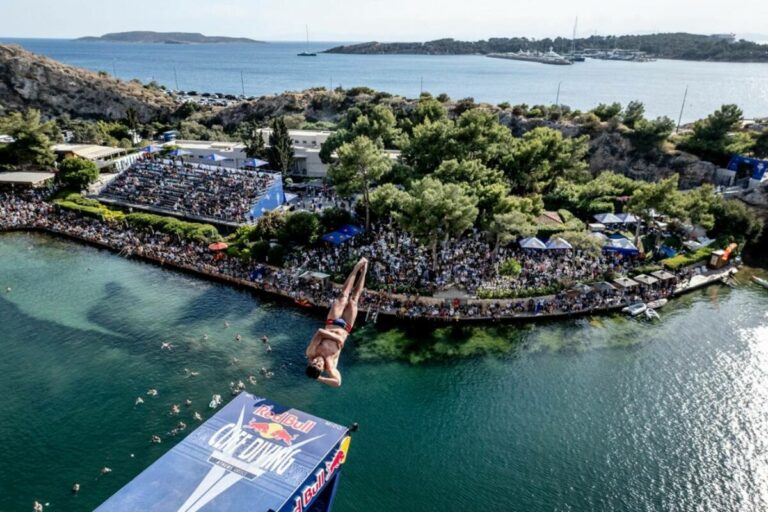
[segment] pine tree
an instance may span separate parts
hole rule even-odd
[[[285,177],[289,174],[293,164],[294,154],[292,143],[288,130],[283,118],[273,118],[269,140],[269,147],[267,153],[267,159],[272,169],[281,172]]]

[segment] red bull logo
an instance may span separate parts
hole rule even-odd
[[[293,442],[299,435],[292,435],[280,424],[272,422],[262,422],[250,421],[245,427],[259,434],[263,439],[276,440],[282,441],[286,446],[291,446]]]
[[[273,405],[262,405],[254,410],[253,413],[256,416],[295,430],[307,434],[316,426],[316,422],[311,420],[301,421],[299,420],[298,416],[288,411],[278,414],[273,413]]]

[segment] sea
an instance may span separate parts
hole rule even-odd
[[[661,310],[661,321],[651,324],[612,315],[552,323],[441,328],[438,342],[431,327],[362,326],[354,331],[341,357],[344,386],[334,390],[309,381],[302,372],[304,346],[321,322],[321,316],[228,287],[46,235],[0,234],[0,441],[0,511],[29,511],[35,499],[47,504],[45,511],[91,511],[183,438],[168,435],[180,419],[194,427],[193,412],[209,417],[208,403],[215,392],[229,399],[229,384],[255,374],[258,381],[247,390],[342,424],[359,423],[337,496],[335,512],[515,510],[530,512],[612,511],[630,512],[673,511],[764,512],[768,505],[768,292],[742,277],[736,289],[716,286],[676,299]],[[446,357],[413,363],[372,347],[392,346],[391,339],[419,344],[438,343]],[[179,417],[169,415],[169,407],[192,399]],[[274,350],[268,353],[258,338],[267,334]],[[153,433],[165,437],[163,444],[150,444]],[[494,347],[493,353],[472,352],[478,346]],[[69,491],[75,481],[82,487],[78,496]],[[163,341],[175,345],[172,351],[160,350]],[[149,387],[159,390],[156,398],[145,395]],[[262,367],[275,375],[265,379]],[[99,475],[105,465],[113,472]],[[133,405],[140,395],[146,403]]]
[[[123,79],[152,80],[176,90],[259,96],[306,89],[311,87],[364,86],[408,97],[417,97],[423,90],[435,94],[446,93],[455,99],[471,97],[478,101],[494,103],[562,104],[585,111],[601,103],[643,101],[650,117],[664,116],[688,122],[705,117],[723,104],[736,103],[748,118],[768,116],[768,63],[722,63],[663,60],[645,63],[591,60],[567,67],[489,58],[478,55],[450,56],[400,55],[347,55],[318,53],[317,57],[298,57],[297,53],[307,49],[306,43],[276,42],[264,44],[210,44],[192,45],[89,42],[59,39],[16,39],[0,38],[0,42],[18,44],[30,51],[73,65],[97,71],[103,71]],[[308,49],[319,52],[344,43],[340,42],[312,42]]]

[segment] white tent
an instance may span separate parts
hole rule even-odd
[[[620,219],[622,223],[636,223],[639,219],[634,215],[630,213],[622,213],[622,214],[615,215]]]
[[[625,222],[613,213],[602,213],[600,214],[595,214],[594,217],[599,223],[604,224],[620,224]]]
[[[533,237],[531,237],[520,240],[519,244],[521,248],[526,249],[542,250],[547,249],[547,245],[543,242],[537,238]]]
[[[560,237],[554,237],[549,240],[546,245],[546,248],[550,250],[568,250],[573,248],[571,244],[562,238]]]

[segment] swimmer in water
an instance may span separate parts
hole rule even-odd
[[[144,401],[141,397],[137,397],[137,399],[135,401],[135,405],[139,405],[144,403]]]
[[[256,385],[257,381],[255,376],[252,375],[248,377],[248,380],[251,385]]]
[[[161,345],[161,350],[166,350],[170,351],[175,347],[169,342],[163,342]]]
[[[202,421],[203,419],[199,412],[195,412],[193,415],[193,419],[194,419],[197,421]]]
[[[104,466],[100,471],[101,475],[106,475],[111,473],[112,471],[112,469],[108,467]]]
[[[36,500],[35,499],[33,506],[33,512],[43,512],[43,505],[39,502]]]
[[[72,487],[72,494],[76,494],[79,492],[80,488],[80,487],[79,483],[74,483]]]
[[[242,336],[239,334],[238,333],[235,337],[235,340],[238,341],[242,341]]]
[[[177,415],[180,413],[180,409],[179,405],[175,404],[173,404],[170,409],[170,413],[173,415]]]
[[[190,399],[186,399],[185,402],[185,406],[189,407],[190,406],[192,405],[192,401]]]
[[[150,388],[147,392],[146,394],[149,396],[153,396],[153,397],[158,395],[158,391],[154,388]]]
[[[161,438],[160,437],[156,435],[152,435],[151,440],[152,443],[154,444],[158,444],[162,442]]]

